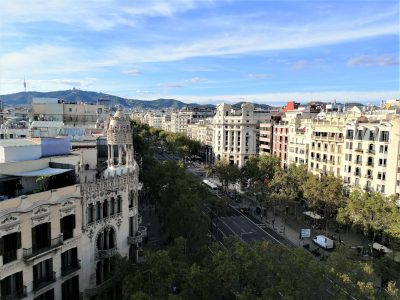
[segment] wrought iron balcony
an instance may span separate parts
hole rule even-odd
[[[53,271],[43,277],[39,279],[34,279],[33,284],[33,290],[36,291],[56,281],[56,273]]]
[[[141,233],[143,237],[147,237],[147,227],[145,226],[139,226],[138,228],[138,232],[142,232]]]
[[[80,269],[81,267],[81,263],[79,259],[78,259],[75,264],[71,265],[65,266],[62,267],[61,275],[64,276],[66,276]]]
[[[42,253],[49,251],[62,245],[63,243],[63,237],[61,234],[60,236],[49,241],[45,243],[36,244],[34,243],[32,248],[24,248],[23,251],[23,256],[24,260],[28,260]]]
[[[132,236],[128,236],[128,243],[133,245],[137,245],[143,242],[143,237],[142,233],[138,231],[136,234],[137,235]]]
[[[363,153],[363,149],[359,148],[355,148],[355,150],[354,148],[355,152],[358,152]]]
[[[118,251],[118,250],[115,246],[114,248],[102,250],[97,250],[96,254],[96,258],[99,259],[109,258],[115,255]]]

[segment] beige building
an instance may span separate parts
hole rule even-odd
[[[344,144],[344,137],[345,119],[340,117],[328,117],[322,120],[316,119],[312,121],[311,127],[312,131],[311,136],[311,142],[308,159],[308,169],[315,174],[332,174],[336,176],[342,177],[342,164]]]
[[[108,148],[108,168],[103,171],[98,169],[97,151],[96,147],[78,148],[73,152],[57,139],[13,140],[0,141],[0,249],[0,287],[1,299],[89,299],[95,295],[98,288],[105,285],[110,277],[112,268],[112,257],[117,253],[135,258],[147,229],[138,225],[139,220],[137,199],[139,186],[138,179],[138,166],[133,159],[132,139],[128,119],[119,109],[107,126]],[[19,161],[15,161],[12,152],[19,147]],[[109,292],[118,296],[118,291],[113,290]],[[19,141],[14,145],[10,141]]]
[[[309,152],[309,148],[311,144],[311,136],[312,132],[311,127],[312,119],[306,119],[296,118],[289,121],[288,125],[289,129],[288,140],[288,164],[294,164],[299,165],[304,164],[308,165]]]

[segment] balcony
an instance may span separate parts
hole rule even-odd
[[[79,270],[81,267],[81,263],[79,259],[78,259],[75,264],[66,266],[63,266],[62,269],[61,274],[63,277],[68,275],[74,272]]]
[[[372,190],[371,186],[369,186],[365,185],[363,188],[364,191],[368,192],[372,191]]]
[[[360,177],[361,175],[361,173],[359,173],[355,172],[354,175],[355,176]]]
[[[355,160],[354,163],[360,165],[362,164],[362,161],[360,160]]]
[[[97,250],[96,255],[96,259],[100,259],[109,258],[115,255],[118,251],[118,250],[115,246],[114,248],[103,250]]]
[[[25,286],[23,286],[22,290],[13,291],[13,292],[7,295],[4,295],[0,298],[3,300],[12,300],[21,299],[27,297],[27,287]]]
[[[135,236],[128,236],[128,243],[132,245],[137,245],[141,243],[142,243],[143,239],[143,236],[141,232],[139,231],[138,231]]]
[[[33,281],[33,290],[36,291],[37,291],[52,283],[56,281],[56,273],[53,271],[41,278]]]
[[[374,163],[372,162],[367,162],[366,165],[372,167],[374,166]]]
[[[371,154],[375,154],[375,150],[371,149],[369,149],[368,148],[367,153]]]
[[[138,229],[139,233],[140,231],[141,233],[144,238],[147,237],[147,227],[145,226],[139,226]]]
[[[355,148],[354,151],[356,152],[363,153],[363,149],[359,148]]]
[[[24,248],[23,251],[23,259],[26,260],[32,259],[34,257],[41,254],[51,250],[60,246],[63,244],[63,239],[62,235],[58,237],[53,239],[47,243],[38,244],[34,244],[32,248]]]
[[[371,175],[367,175],[369,174],[365,175],[365,178],[369,179],[373,179],[373,176]]]

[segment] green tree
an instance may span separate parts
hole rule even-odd
[[[393,237],[399,239],[397,226],[400,215],[396,202],[396,197],[386,197],[377,192],[366,193],[359,190],[353,190],[345,206],[339,209],[339,213],[337,217],[338,221],[342,223],[357,225],[361,227],[365,234],[372,232],[373,234],[371,245],[371,253],[372,251],[372,245],[375,241],[376,235],[385,233],[393,235]]]

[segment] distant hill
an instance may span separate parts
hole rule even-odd
[[[2,95],[0,97],[4,104],[9,106],[24,105],[31,104],[34,97],[55,98],[60,98],[67,102],[82,102],[95,104],[100,99],[105,99],[110,100],[112,106],[119,104],[129,108],[163,110],[164,109],[180,109],[186,107],[203,106],[201,107],[215,108],[215,105],[209,104],[200,105],[195,103],[187,103],[174,99],[138,100],[140,99],[129,99],[107,94],[89,91],[84,91],[77,89],[73,89],[69,90],[48,92],[37,92],[33,91],[21,92],[12,94]],[[254,103],[255,107],[261,109],[268,109],[272,107],[265,104],[260,104]],[[232,105],[233,109],[239,109],[244,102],[240,102]]]
[[[172,108],[179,109],[189,105],[178,100],[172,99],[143,100],[133,99],[129,99],[103,93],[84,91],[76,89],[71,90],[48,92],[36,92],[34,91],[22,92],[0,96],[0,99],[3,100],[4,104],[10,106],[31,104],[33,97],[42,97],[59,98],[65,101],[82,102],[95,104],[100,99],[104,99],[111,100],[112,105],[120,104],[126,107],[134,108],[153,109],[161,109]],[[189,104],[191,107],[197,104]]]

